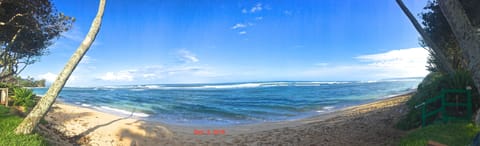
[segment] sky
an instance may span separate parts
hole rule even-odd
[[[422,77],[429,73],[425,69],[428,52],[418,45],[419,35],[395,2],[395,0],[304,0],[300,1],[282,0],[260,0],[256,1],[236,0],[108,0],[101,28],[96,40],[68,81],[66,86],[89,86],[147,84],[206,83],[268,81],[364,81],[403,77]],[[48,55],[41,57],[39,62],[27,67],[20,75],[43,79],[52,82],[84,38],[98,9],[98,0],[52,0],[57,10],[76,19],[72,29],[62,35],[49,49]],[[418,14],[426,4],[426,0],[403,0],[413,13]]]

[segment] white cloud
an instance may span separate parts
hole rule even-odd
[[[242,31],[238,33],[241,35],[243,35],[247,33],[246,31]]]
[[[57,75],[50,72],[44,74],[38,75],[38,78],[43,79],[44,79],[48,82],[51,83],[55,81],[57,76]]]
[[[56,80],[57,76],[58,75],[50,72],[46,72],[48,73],[38,75],[37,77],[40,79],[42,79],[46,80],[47,83],[52,83]],[[67,85],[78,80],[78,77],[75,75],[70,75],[69,79],[67,81]]]
[[[326,79],[331,79],[335,80],[342,79],[352,80],[365,79],[377,79],[401,77],[419,77],[424,76],[429,73],[426,69],[428,55],[428,51],[422,48],[409,48],[405,49],[394,50],[383,53],[364,55],[354,57],[360,62],[356,64],[346,65],[342,65],[318,64],[317,63],[315,68],[303,72],[303,75],[307,77],[316,77]]]
[[[181,49],[178,51],[179,57],[179,59],[185,63],[192,63],[199,62],[199,60],[196,56],[196,55],[185,49]]]
[[[262,6],[262,4],[260,3],[258,3],[250,9],[250,12],[253,13],[260,11],[263,9]]]
[[[247,13],[249,12],[245,9],[242,9],[242,13]]]
[[[255,17],[255,20],[262,20],[264,18],[260,16],[259,17]]]
[[[240,23],[235,24],[233,27],[232,25],[232,29],[245,28],[247,25]]]
[[[108,72],[104,74],[104,75],[100,77],[101,80],[110,81],[132,81],[134,80],[134,76],[135,70],[126,70],[128,71],[112,72]]]
[[[156,65],[157,66],[150,66],[142,67],[134,69],[115,72],[106,72],[103,76],[96,78],[105,81],[128,82],[137,82],[135,83],[151,81],[149,82],[160,83],[170,82],[173,83],[194,81],[205,80],[211,78],[220,76],[221,75],[215,72],[211,69],[207,67],[197,66],[191,66],[185,65],[165,67]]]
[[[362,55],[355,58],[365,62],[372,62],[368,65],[374,66],[381,67],[395,67],[399,68],[408,67],[413,67],[411,66],[417,67],[423,64],[422,68],[426,64],[428,53],[429,52],[422,48],[410,48],[408,49],[392,50],[388,52],[384,53],[375,54],[367,55]]]

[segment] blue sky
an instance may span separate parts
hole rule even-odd
[[[108,0],[102,27],[94,44],[71,77],[67,86],[90,86],[128,84],[181,83],[244,82],[250,81],[295,80],[333,81],[340,80],[375,80],[384,78],[422,76],[428,74],[425,69],[427,52],[418,46],[418,34],[405,16],[393,0],[304,0],[300,1],[282,0],[261,1],[227,0],[218,1],[212,0]],[[52,0],[58,10],[76,18],[73,29],[67,32],[49,48],[50,52],[48,56],[42,56],[40,62],[29,66],[21,76],[31,76],[38,79],[43,78],[52,81],[76,49],[87,33],[98,7],[98,0]],[[405,0],[406,5],[415,13],[419,13],[427,1]]]

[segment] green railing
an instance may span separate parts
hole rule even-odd
[[[422,106],[422,127],[426,126],[427,124],[426,122],[428,117],[436,115],[440,112],[441,116],[440,118],[443,122],[447,122],[451,120],[468,120],[471,118],[472,114],[472,105],[471,88],[467,87],[467,89],[466,90],[460,89],[446,89],[442,90],[440,95],[433,98],[428,99],[424,102],[422,104],[415,106],[417,107]],[[461,106],[466,107],[466,111],[467,111],[466,115],[462,117],[457,117],[448,115],[446,111],[446,107],[453,107],[457,107]],[[467,99],[466,103],[451,102],[447,102],[446,99],[446,95],[450,93],[455,93],[466,94],[467,98]],[[431,111],[427,111],[427,106],[432,103],[439,101],[437,100],[441,100],[441,104],[440,108]]]

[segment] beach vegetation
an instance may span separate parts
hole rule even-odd
[[[433,72],[426,76],[423,81],[419,84],[417,88],[417,92],[413,95],[407,103],[409,110],[409,112],[396,124],[397,128],[406,130],[415,128],[420,127],[422,122],[421,115],[422,115],[421,108],[416,108],[417,105],[419,105],[427,99],[432,98],[439,95],[442,89],[465,89],[468,85],[474,89],[476,88],[471,75],[468,71],[458,71],[452,76],[448,75],[438,72]],[[473,109],[478,109],[480,106],[480,102],[479,95],[477,90],[471,90],[472,94],[472,99]],[[437,109],[442,105],[439,103],[434,103],[428,105],[427,109]],[[439,117],[434,117],[429,119],[428,119],[427,123],[431,123]],[[455,109],[446,109],[448,110],[457,110]],[[456,112],[452,111],[450,112]]]
[[[21,76],[16,76],[14,80],[14,84],[18,85],[16,86],[27,87],[45,87],[46,83],[46,80],[44,79],[36,80],[32,77],[29,76],[25,78],[19,77]]]
[[[58,95],[66,83],[68,79],[88,50],[93,43],[100,29],[105,8],[106,0],[100,0],[99,4],[98,11],[93,21],[89,31],[87,35],[83,41],[66,64],[62,71],[58,76],[55,82],[53,82],[49,89],[43,98],[41,98],[37,104],[32,110],[25,118],[22,122],[15,130],[15,134],[31,134],[36,127],[50,109]]]
[[[443,13],[438,0],[433,0],[428,2],[423,11],[419,16],[422,18],[422,24],[424,28],[420,30],[425,32],[426,36],[420,39],[420,45],[430,52],[427,69],[432,72],[440,72],[449,74],[453,74],[454,72],[446,70],[447,66],[448,66],[455,70],[475,70],[468,65],[474,60],[469,61],[468,51],[467,47],[462,50],[460,42],[453,31],[457,29],[452,28],[445,14]],[[480,6],[480,1],[476,0],[461,0],[460,3],[469,21],[474,28],[480,26],[480,11],[477,6]],[[445,55],[444,59],[438,55]],[[436,45],[436,50],[431,46]]]
[[[0,145],[5,146],[41,146],[48,145],[47,141],[45,139],[42,135],[37,134],[21,135],[17,135],[14,133],[14,129],[19,125],[23,118],[19,116],[12,113],[10,109],[4,106],[0,105]]]
[[[409,107],[409,112],[398,122],[396,126],[401,129],[411,129],[421,126],[421,109],[416,109],[415,106],[420,104],[427,99],[439,95],[442,89],[464,89],[468,86],[472,87],[473,106],[473,110],[478,109],[480,101],[478,93],[480,84],[477,80],[473,80],[474,76],[478,78],[479,69],[472,66],[479,66],[471,63],[479,62],[471,59],[472,55],[479,55],[470,53],[472,47],[465,47],[472,43],[468,41],[460,41],[464,38],[459,38],[457,34],[463,30],[452,27],[452,23],[466,22],[469,20],[471,25],[474,27],[480,26],[480,18],[478,6],[480,6],[480,1],[474,0],[467,0],[457,1],[462,5],[463,10],[449,6],[442,7],[438,0],[429,1],[420,15],[422,19],[423,28],[404,6],[401,0],[396,0],[402,9],[407,15],[414,26],[421,33],[420,45],[429,51],[430,55],[427,68],[431,73],[425,77],[421,84],[418,85],[417,91],[407,103]],[[454,19],[445,14],[444,11],[453,11],[464,12],[468,19],[459,16]],[[439,103],[428,105],[427,109],[437,109],[442,105]],[[433,116],[427,123],[437,119]],[[468,32],[469,35],[474,32]],[[455,15],[461,15],[459,13]],[[446,18],[451,18],[450,20]]]
[[[441,124],[436,124],[412,131],[409,133],[399,141],[399,145],[404,146],[420,146],[427,145],[428,141],[434,141],[442,144],[454,146],[459,146],[470,145],[473,139],[478,132],[480,132],[480,128],[474,124],[470,122],[459,122],[455,123]]]
[[[12,1],[1,1],[0,4],[0,81],[7,82],[12,82],[16,76],[28,66],[38,61],[40,57],[48,53],[48,47],[52,45],[54,40],[60,37],[62,32],[64,32],[70,29],[75,19],[57,11],[49,0],[38,0],[34,1],[26,0],[16,0]]]
[[[21,106],[23,107],[25,111],[27,111],[35,105],[35,101],[34,97],[36,96],[33,92],[33,90],[26,88],[14,88],[14,96],[11,96],[14,101],[13,104],[15,106]]]
[[[465,62],[463,62],[468,70],[472,73],[473,81],[477,86],[476,90],[480,92],[480,68],[477,67],[480,66],[480,53],[478,53],[478,48],[480,48],[480,28],[479,30],[480,22],[480,12],[477,8],[480,6],[480,2],[476,0],[466,0],[462,1],[452,0],[443,0],[437,2],[443,15],[447,21],[453,33],[463,55]],[[480,110],[477,110],[475,117],[475,123],[480,125],[480,120],[476,117],[480,117]]]

